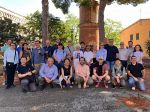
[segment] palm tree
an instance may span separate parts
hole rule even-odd
[[[45,45],[45,42],[48,37],[48,21],[49,9],[48,4],[49,4],[48,0],[42,0],[42,44]]]

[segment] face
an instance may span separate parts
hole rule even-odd
[[[108,39],[106,38],[104,38],[103,41],[104,43],[108,43]]]
[[[96,51],[97,50],[97,46],[95,45],[93,45],[93,50]]]
[[[128,46],[131,47],[133,46],[133,42],[128,42]]]
[[[62,45],[58,45],[58,49],[62,50],[61,49],[64,47]]]
[[[136,51],[140,51],[140,46],[137,46],[135,47]]]
[[[100,45],[100,49],[104,48],[104,44],[102,42]]]
[[[48,66],[52,66],[54,62],[55,61],[51,58],[48,58],[47,62]]]
[[[68,41],[68,46],[72,46],[72,42],[70,41]]]
[[[16,45],[12,43],[11,45],[11,49],[15,49],[16,47]]]
[[[21,47],[22,45],[22,44],[26,41],[22,40],[21,40],[19,44]]]
[[[69,60],[65,60],[64,64],[67,66],[71,65],[70,64],[70,61]]]
[[[26,64],[27,60],[26,58],[21,58],[21,64],[24,65]]]
[[[86,49],[86,51],[90,51],[90,46],[87,46]]]
[[[46,46],[49,46],[50,44],[50,40],[46,40]]]
[[[109,43],[112,47],[113,43],[113,40],[109,40]]]
[[[80,49],[80,47],[77,46],[76,49],[78,52]]]
[[[133,62],[131,63],[136,63],[137,62],[137,58],[136,57],[132,57],[131,61]]]
[[[11,45],[12,41],[10,40],[8,40],[7,43],[9,45]]]
[[[124,43],[122,41],[120,44],[120,48],[124,48]]]
[[[85,61],[82,57],[80,60],[80,64],[83,65],[85,64]]]
[[[27,44],[23,44],[25,45],[23,46],[25,50],[28,49],[28,45]]]
[[[85,48],[85,44],[82,43],[81,46],[81,48]]]
[[[37,41],[36,43],[35,41],[35,45],[38,49],[40,47],[40,43]]]
[[[121,64],[120,60],[116,60],[115,63],[116,65],[120,65]]]
[[[57,39],[56,42],[56,44],[60,43],[60,39]]]

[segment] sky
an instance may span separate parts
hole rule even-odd
[[[114,20],[117,21],[121,22],[124,28],[125,28],[135,22],[140,19],[143,19],[150,18],[150,1],[144,4],[141,4],[135,7],[131,5],[119,5],[115,3],[106,7],[105,12],[105,19],[109,18]],[[35,12],[37,10],[42,11],[41,0],[0,0],[0,6],[4,7],[10,10],[20,14],[24,16],[29,15],[31,13]],[[54,15],[54,16],[59,17],[63,20],[65,19],[65,15],[63,15],[62,11],[60,9],[56,9],[51,0],[49,0],[49,12]],[[78,6],[74,3],[73,3],[70,8],[69,11],[71,13],[78,17],[79,17],[79,10]]]

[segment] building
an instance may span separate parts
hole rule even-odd
[[[24,24],[25,22],[25,17],[21,15],[7,9],[1,6],[0,7],[0,18],[4,19],[3,18],[5,17],[12,20],[13,23],[17,23]]]
[[[98,46],[99,40],[99,32],[98,23],[98,19],[99,3],[98,4],[97,0],[92,0],[93,2],[93,3],[92,7],[90,7],[80,6],[80,26],[79,24],[80,30],[80,42],[83,41],[87,44],[95,45],[97,44]]]
[[[127,47],[128,43],[128,41],[131,40],[133,41],[134,45],[139,44],[141,45],[144,52],[144,55],[147,56],[145,45],[145,43],[149,38],[150,40],[150,19],[141,19],[139,20],[126,28],[122,31],[120,35],[121,39],[121,41],[123,41]]]

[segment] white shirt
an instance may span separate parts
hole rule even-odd
[[[91,59],[92,59],[94,55],[92,51],[87,52],[86,50],[84,53],[84,57],[88,63],[89,63]]]
[[[128,49],[125,48],[121,49],[123,48],[119,48],[119,59],[122,60],[127,61],[128,57]]]
[[[81,51],[74,51],[73,53],[73,57],[77,59],[81,58],[82,56],[83,58],[83,52]]]
[[[141,64],[143,64],[142,60],[140,61],[141,58],[143,58],[143,52],[139,51],[137,51],[132,54],[137,57],[137,62]]]

